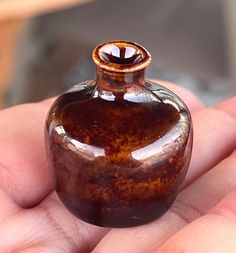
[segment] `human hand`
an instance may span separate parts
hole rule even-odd
[[[181,192],[168,212],[154,222],[138,227],[119,229],[102,228],[87,224],[76,218],[65,209],[55,193],[48,170],[45,152],[43,134],[44,124],[50,101],[39,103],[22,105],[7,109],[0,112],[0,123],[2,134],[0,142],[0,252],[39,253],[85,253],[89,252],[98,253],[145,253],[149,252],[168,253],[195,253],[200,252],[229,253],[236,252],[236,203],[236,193],[234,189],[236,185],[236,157],[234,151],[236,147],[236,97],[218,104],[212,108],[205,109],[199,100],[186,90],[168,83],[159,82],[179,95],[186,103],[192,113],[194,130],[194,141],[192,161]]]

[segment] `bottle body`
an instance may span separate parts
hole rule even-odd
[[[64,204],[74,215],[85,221],[96,225],[110,227],[126,227],[144,224],[158,218],[168,209],[175,199],[188,168],[191,156],[192,142],[192,132],[191,117],[187,108],[179,98],[167,89],[157,84],[146,81],[144,85],[134,84],[116,92],[102,89],[95,80],[78,85],[57,99],[49,112],[45,129],[45,137],[50,168],[55,182],[56,191]]]

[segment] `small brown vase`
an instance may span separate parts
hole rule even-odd
[[[76,216],[85,221],[99,226],[114,227],[126,227],[139,225],[147,223],[161,216],[170,206],[175,199],[185,176],[190,162],[192,143],[192,126],[190,113],[181,99],[167,89],[153,82],[145,81],[144,77],[145,69],[151,61],[151,56],[144,48],[135,43],[123,41],[112,41],[100,45],[93,51],[93,59],[97,66],[97,78],[93,81],[86,81],[75,86],[70,90],[57,98],[50,110],[46,122],[45,135],[49,164],[55,183],[56,190],[64,205]]]

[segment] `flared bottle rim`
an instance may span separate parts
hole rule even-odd
[[[111,41],[105,42],[99,45],[93,50],[92,57],[95,63],[99,68],[114,72],[118,72],[122,73],[139,71],[146,68],[150,63],[152,59],[151,54],[143,47],[137,43],[133,42],[126,41],[120,40]]]

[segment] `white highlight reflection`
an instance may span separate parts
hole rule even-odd
[[[66,143],[68,148],[72,151],[78,154],[86,159],[91,160],[92,160],[97,157],[101,156],[105,156],[105,151],[104,149],[93,146],[80,142],[79,141],[74,139],[67,136],[66,132],[62,126],[57,126],[56,125],[55,130],[57,133],[59,135],[63,137],[63,142]]]
[[[177,126],[173,128],[165,135],[153,143],[149,144],[149,145],[137,150],[133,151],[131,154],[134,159],[144,162],[146,159],[150,160],[150,157],[153,157],[153,159],[161,160],[163,156],[163,155],[167,155],[168,146],[171,145],[173,151],[174,148],[178,149],[179,144],[177,140],[180,136],[181,134],[179,130],[179,126],[177,124]],[[175,146],[172,144],[175,143]]]

